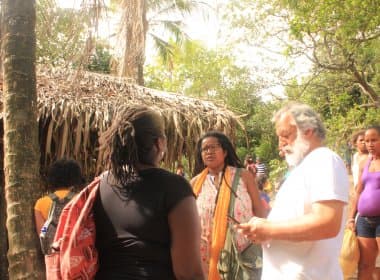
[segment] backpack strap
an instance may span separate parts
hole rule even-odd
[[[50,224],[52,221],[54,217],[54,213],[56,205],[59,201],[59,197],[54,193],[49,193],[48,195],[52,200],[52,205],[50,207],[47,220],[46,219],[45,224]]]
[[[52,200],[52,204],[49,210],[48,217],[46,222],[49,221],[49,223],[53,220],[54,212],[56,204],[61,200],[54,192],[50,193],[48,195]],[[76,194],[76,193],[70,190],[68,194],[63,198],[61,199],[64,200],[67,202],[71,200]]]
[[[68,198],[66,199],[71,200],[77,193],[71,190],[69,192],[65,197],[65,199]]]
[[[71,200],[76,194],[77,193],[73,191],[71,190],[70,190],[65,197],[61,198],[65,200]],[[51,192],[53,193],[49,193],[48,195],[52,201],[58,201],[62,199],[58,197],[55,193],[56,192]]]
[[[240,177],[240,176],[242,169],[237,167],[235,173],[231,188],[231,195],[230,199],[229,208],[228,212],[231,217],[233,217],[234,213],[235,197],[236,199],[235,195],[237,191],[237,187]]]
[[[54,192],[49,193],[48,195],[52,201],[56,201],[60,199]]]

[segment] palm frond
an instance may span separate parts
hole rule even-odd
[[[179,0],[175,0],[174,3],[177,10],[183,14],[189,13],[193,11],[194,9],[198,7],[198,5],[197,1]]]
[[[158,51],[159,55],[162,59],[164,63],[167,63],[173,55],[174,46],[165,40],[164,40],[155,34],[149,33],[153,39],[153,42],[155,47]]]
[[[126,79],[86,72],[78,72],[61,68],[51,68],[41,66],[37,68],[38,118],[40,125],[41,157],[44,169],[60,156],[70,157],[80,161],[84,172],[88,178],[100,173],[106,166],[104,155],[99,149],[98,136],[109,127],[116,115],[128,106],[134,106],[143,104],[152,108],[158,112],[164,117],[169,150],[164,160],[164,166],[168,168],[174,168],[175,162],[185,156],[190,164],[194,159],[196,142],[201,134],[210,129],[216,129],[224,132],[234,143],[236,139],[236,127],[241,125],[237,116],[230,111],[209,101],[191,98],[175,93],[164,92],[132,84]],[[2,103],[0,98],[0,108],[3,108]]]
[[[169,16],[175,14],[179,14],[183,16],[190,14],[193,11],[200,5],[197,1],[181,0],[176,0],[174,1],[149,1],[148,8],[148,13],[150,14],[150,18],[153,19],[165,16]]]
[[[184,30],[183,24],[182,21],[173,21],[167,20],[162,22],[163,25],[166,30],[170,32],[169,33],[173,35],[177,43],[177,44],[181,44],[187,40],[189,39],[189,37]]]
[[[236,127],[241,125],[237,116],[226,109],[211,102],[187,97],[174,93],[163,92],[138,86],[125,79],[85,72],[80,72],[59,68],[49,68],[39,67],[37,75],[38,107],[38,118],[40,122],[41,150],[43,165],[47,166],[59,156],[73,157],[81,162],[85,173],[89,177],[100,173],[105,166],[104,155],[98,148],[98,137],[104,130],[108,128],[116,114],[120,111],[122,106],[134,106],[138,104],[144,104],[157,110],[164,117],[167,130],[168,144],[171,148],[166,157],[164,165],[168,167],[173,165],[185,155],[191,164],[195,153],[196,141],[202,133],[209,129],[217,129],[223,131],[234,141],[236,137]],[[183,15],[190,12],[196,7],[197,1],[173,0],[169,1],[161,0],[147,1],[148,7],[151,11],[161,12],[170,10],[177,15]],[[181,20],[164,20],[162,22],[166,30],[175,38],[177,43],[182,42],[188,38],[184,30]],[[169,61],[174,54],[175,44],[151,33],[157,48],[165,61]],[[104,0],[77,0],[82,2],[82,8],[91,13],[94,17],[87,25],[96,24],[104,5]],[[125,0],[113,0],[121,4],[121,8],[125,8],[130,2]],[[46,20],[46,25],[51,26],[50,22]]]

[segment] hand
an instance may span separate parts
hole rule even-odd
[[[349,219],[346,223],[346,228],[351,229],[349,230],[355,231],[356,227],[355,220],[353,219]]]
[[[258,243],[259,244],[269,242],[270,238],[268,235],[269,223],[266,219],[255,217],[254,217],[247,223],[243,223],[235,226],[238,230],[238,232],[243,234],[254,243]]]

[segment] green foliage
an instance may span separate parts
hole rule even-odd
[[[90,30],[94,27],[92,22],[94,19],[90,15],[91,11],[84,9],[77,10],[75,9],[65,9],[59,8],[54,0],[41,0],[37,2],[37,25],[36,29],[37,39],[37,47],[36,56],[39,63],[55,66],[72,67],[77,67],[84,64],[85,68],[88,70],[97,72],[110,73],[110,65],[111,55],[107,43],[103,41],[92,38]]]
[[[239,114],[250,114],[255,104],[259,102],[257,94],[258,86],[250,77],[250,72],[248,68],[244,67],[240,67],[235,64],[232,56],[221,50],[215,51],[206,49],[196,42],[187,42],[183,49],[178,47],[173,50],[174,55],[170,64],[166,64],[162,59],[158,58],[156,65],[147,65],[145,75],[146,85],[150,87],[173,92],[181,92],[189,96],[206,99],[211,99],[217,102],[226,103],[229,108]]]
[[[270,104],[265,103],[258,97],[257,93],[261,87],[258,83],[252,80],[252,74],[249,68],[236,65],[234,61],[234,57],[225,50],[207,50],[198,43],[194,42],[189,42],[185,44],[184,49],[178,48],[173,50],[173,59],[170,64],[166,64],[161,58],[157,58],[156,64],[145,67],[145,76],[146,86],[172,92],[181,92],[186,95],[199,98],[212,100],[217,103],[224,104],[242,118],[246,131],[237,131],[238,136],[237,147],[237,154],[242,160],[248,152],[253,155],[258,154],[262,157],[264,161],[268,161],[274,157],[278,157],[275,149],[277,141],[270,120],[275,107]]]
[[[89,71],[105,73],[109,74],[110,72],[110,61],[112,56],[111,55],[109,51],[109,47],[105,44],[98,43],[95,48],[95,54],[90,56],[89,61],[87,68]]]
[[[249,117],[247,117],[245,122],[248,138],[249,136],[249,146],[253,148],[250,153],[257,156],[260,156],[264,162],[269,162],[271,159],[278,158],[277,142],[277,138],[275,134],[273,123],[271,123],[271,119],[274,111],[276,111],[277,105],[267,102],[269,103],[260,103],[254,107],[254,110]]]
[[[267,161],[264,159],[270,159],[273,153],[273,149],[272,144],[271,142],[264,142],[264,141],[260,143],[260,145],[255,148],[255,153],[256,157],[260,157],[262,160],[263,161]]]
[[[377,29],[380,20],[379,5],[378,1],[368,0],[359,1],[355,0],[348,0],[342,1],[336,0],[322,1],[324,0],[314,1],[282,1],[283,7],[292,11],[294,16],[290,22],[294,35],[298,36],[298,33],[307,32],[311,33],[318,32],[331,36],[333,30],[336,37],[349,43],[349,40],[358,36],[360,32],[371,32]]]
[[[313,53],[311,57],[316,67],[324,71],[330,71],[339,72],[346,76],[351,83],[351,87],[355,83],[359,84],[361,93],[370,97],[367,101],[374,106],[379,107],[379,86],[378,81],[380,34],[380,6],[378,1],[369,0],[359,1],[355,0],[339,1],[326,1],[321,0],[317,1],[281,1],[284,8],[288,9],[292,16],[289,22],[290,30],[295,39],[305,47],[311,48]],[[293,50],[299,51],[299,48],[293,47]]]
[[[86,37],[85,33],[87,27],[86,23],[88,16],[77,10],[69,9],[64,9],[57,7],[55,1],[49,0],[41,0],[37,2],[37,24],[36,28],[37,42],[36,56],[38,62],[55,66],[60,65],[66,65],[74,61],[79,61],[86,44]]]
[[[190,0],[150,0],[146,1],[147,7],[147,22],[149,26],[148,31],[148,35],[153,39],[153,43],[162,59],[166,62],[171,61],[173,54],[173,50],[176,46],[180,46],[188,41],[189,39],[185,31],[185,27],[183,22],[184,16],[189,14],[197,9],[200,4],[198,1]],[[168,40],[168,38],[173,38],[176,40],[172,41]]]
[[[288,165],[287,167],[286,161],[281,159],[275,158],[269,162],[269,166],[268,166],[270,171],[269,176],[271,182],[276,185],[283,179],[285,175],[288,170]]]
[[[296,77],[287,83],[286,94],[289,100],[297,100],[309,104],[319,112],[323,118],[328,131],[328,145],[340,152],[353,131],[375,123],[380,123],[379,115],[380,73],[380,6],[377,0],[349,0],[345,1],[331,0],[302,1],[294,0],[229,0],[221,13],[223,24],[230,24],[231,28],[224,28],[222,35],[226,38],[225,49],[207,50],[199,43],[186,41],[181,20],[159,16],[173,8],[175,14],[181,16],[193,10],[193,1],[148,1],[149,32],[154,37],[161,54],[154,65],[148,65],[145,69],[145,81],[147,86],[167,91],[178,92],[197,98],[208,99],[227,107],[241,116],[247,131],[238,131],[237,152],[242,160],[247,153],[260,156],[268,163],[272,172],[280,174],[283,170],[283,162],[279,158],[277,152],[277,138],[270,120],[274,110],[281,106],[281,102],[263,102],[258,95],[265,85],[262,80],[257,79],[257,68],[253,66],[249,68],[236,63],[234,54],[239,46],[257,46],[265,48],[264,41],[278,43],[274,39],[280,37],[283,44],[282,52],[290,57],[297,55],[306,55],[313,63],[312,73],[304,78]],[[86,45],[86,35],[89,25],[88,15],[76,11],[57,9],[53,0],[40,0],[38,4],[38,23],[37,30],[38,38],[37,55],[40,61],[56,65],[78,58]],[[98,45],[90,59],[89,70],[109,72],[108,62],[110,55],[105,45]],[[274,68],[270,65],[263,75],[275,75],[281,83],[285,83],[284,72]],[[168,41],[156,29],[162,23],[171,34],[173,39]]]
[[[294,56],[305,55],[312,61],[314,68],[314,75],[318,75],[322,72],[342,75],[347,83],[352,87],[356,84],[362,96],[368,96],[367,102],[370,106],[379,107],[380,101],[379,70],[380,28],[380,1],[366,0],[362,1],[352,0],[343,1],[337,0],[318,0],[314,1],[302,0],[271,0],[265,1],[231,0],[232,13],[226,16],[235,27],[242,31],[241,40],[245,39],[250,43],[254,41],[261,42],[266,39],[274,40],[278,37],[282,38],[284,52],[290,57]],[[254,35],[254,40],[248,37]]]
[[[362,1],[354,0],[341,1],[335,0],[318,0],[314,1],[302,0],[272,0],[266,1],[230,0],[232,11],[227,17],[234,27],[239,28],[242,32],[241,38],[248,38],[254,33],[254,39],[247,39],[247,42],[259,41],[277,36],[282,36],[284,44],[284,51],[289,57],[302,54],[308,57],[313,63],[312,73],[300,81],[299,77],[292,79],[286,88],[286,94],[289,99],[304,102],[314,107],[321,115],[328,131],[328,145],[338,151],[343,151],[350,136],[355,130],[366,127],[371,123],[380,123],[380,117],[378,113],[380,105],[380,28],[380,1],[366,0]]]
[[[287,94],[291,100],[297,100],[309,104],[321,114],[328,132],[327,143],[329,146],[338,151],[345,145],[354,131],[364,128],[373,123],[380,123],[380,116],[377,108],[371,107],[367,107],[369,97],[360,94],[360,90],[357,85],[353,85],[348,76],[335,73],[322,73],[318,76],[313,78],[306,89],[295,83],[287,89]]]

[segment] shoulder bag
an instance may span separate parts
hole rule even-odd
[[[262,249],[260,245],[251,243],[248,247],[241,252],[238,252],[234,237],[236,232],[230,223],[228,223],[225,243],[220,255],[218,263],[218,269],[221,280],[258,280],[261,278],[262,260]],[[231,189],[236,193],[237,187],[240,177],[241,169],[237,167]],[[235,195],[231,195],[228,214],[234,218],[234,211]]]

